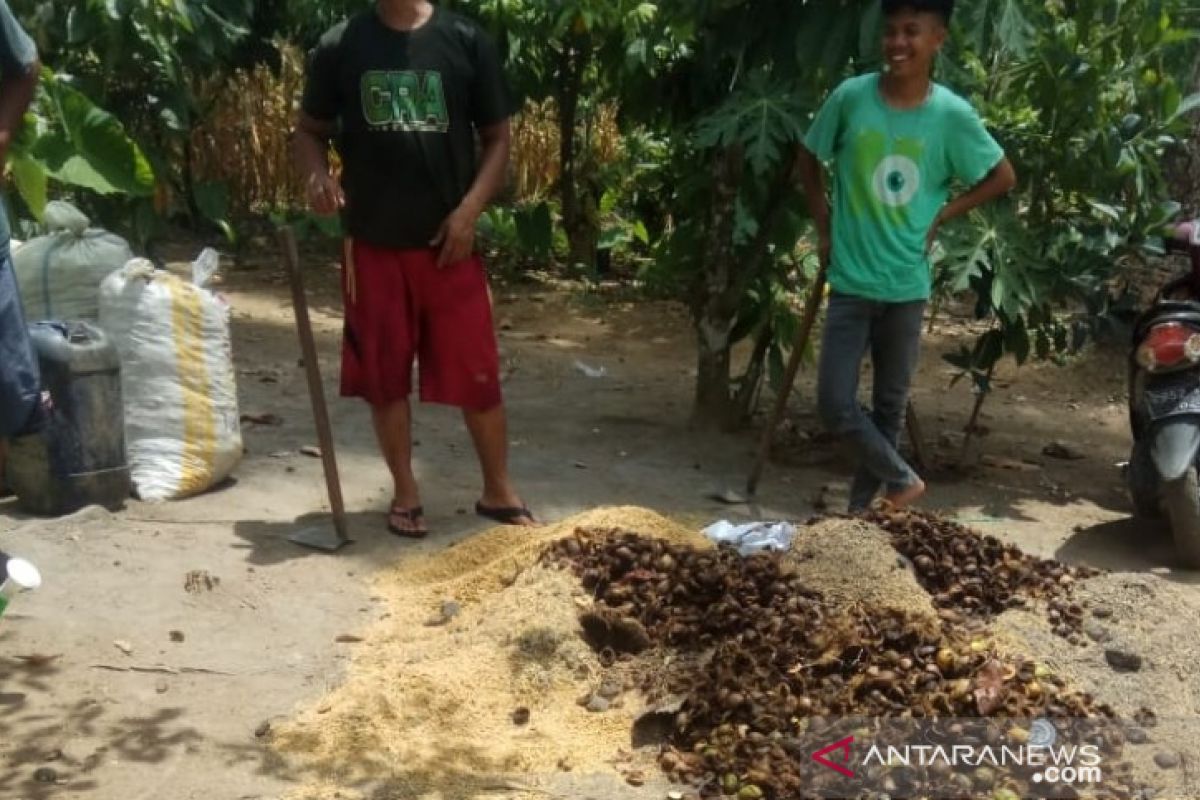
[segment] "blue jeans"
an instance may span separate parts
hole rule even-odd
[[[886,303],[835,293],[830,297],[819,361],[818,386],[818,409],[825,427],[854,446],[859,463],[851,488],[849,505],[851,512],[866,509],[884,486],[889,494],[913,485],[919,478],[896,450],[906,409],[911,380],[918,360],[925,302]],[[873,366],[873,409],[869,415],[860,405],[857,398],[861,364],[869,349]]]
[[[0,261],[0,440],[28,430],[40,405],[41,386],[38,365],[28,332],[10,255],[5,255]]]

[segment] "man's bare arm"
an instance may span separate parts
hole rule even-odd
[[[508,119],[479,130],[481,145],[481,162],[474,184],[462,202],[477,218],[491,201],[498,195],[505,185],[511,146],[511,125]]]
[[[822,268],[828,268],[831,245],[831,233],[830,226],[831,214],[827,197],[824,168],[816,156],[801,144],[796,153],[798,171],[805,195],[809,212],[813,219],[817,230],[820,262]]]
[[[438,265],[443,267],[464,260],[470,256],[474,248],[475,229],[479,218],[486,206],[501,190],[505,183],[511,145],[511,126],[508,119],[479,130],[481,149],[480,165],[474,183],[459,205],[445,221],[431,245],[440,248]]]
[[[1016,186],[1017,180],[1015,171],[1010,161],[1005,157],[998,165],[991,170],[985,178],[969,190],[955,198],[940,211],[928,233],[926,245],[927,249],[931,249],[940,227],[946,222],[969,213],[976,208],[1008,193]]]
[[[336,213],[344,204],[344,197],[341,188],[331,174],[328,156],[329,144],[336,130],[336,122],[315,119],[304,112],[300,112],[293,134],[293,156],[296,167],[304,181],[312,208],[317,214],[328,215]]]

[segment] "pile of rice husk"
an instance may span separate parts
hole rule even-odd
[[[595,653],[579,637],[578,614],[592,602],[577,580],[566,572],[536,563],[548,544],[584,527],[627,529],[680,544],[707,546],[706,539],[652,512],[636,508],[602,508],[535,530],[499,527],[450,548],[400,563],[377,576],[372,591],[387,603],[390,615],[363,633],[343,685],[273,733],[273,747],[309,784],[292,798],[355,798],[355,786],[374,797],[464,799],[511,788],[531,775],[553,773],[614,773],[612,760],[630,747],[632,726],[639,712],[632,701],[596,714],[579,705],[580,693],[598,683],[602,668]],[[448,623],[433,625],[448,600],[462,607]],[[528,724],[514,724],[513,713],[522,707],[529,710]]]

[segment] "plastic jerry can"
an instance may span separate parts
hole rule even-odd
[[[16,439],[11,443],[7,469],[8,483],[21,509],[40,516],[61,516],[95,504],[114,511],[123,507],[132,490],[126,451],[119,354],[113,342],[96,326],[83,322],[41,322],[30,326],[31,338],[38,358],[43,388],[49,391],[54,408],[48,423],[40,433]]]

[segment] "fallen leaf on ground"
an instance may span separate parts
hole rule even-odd
[[[995,456],[985,455],[979,460],[984,466],[1020,472],[1036,472],[1041,470],[1040,466],[1030,463],[1013,459]]]
[[[1081,460],[1086,457],[1080,452],[1061,442],[1055,441],[1048,444],[1044,447],[1042,452],[1045,456],[1063,460]]]
[[[360,637],[347,634],[343,634],[336,637],[335,642],[340,643],[359,643],[364,640]]]
[[[184,587],[186,592],[192,594],[196,594],[206,591],[213,591],[220,582],[220,579],[204,570],[193,570],[186,574]]]
[[[129,642],[122,640],[115,640],[113,643],[115,647],[127,655],[132,655],[133,651],[133,647]]]
[[[264,413],[262,414],[245,414],[241,415],[241,422],[259,425],[270,426],[278,426],[283,424],[283,418],[277,414],[271,413]]]
[[[1004,667],[997,659],[992,659],[985,664],[975,678],[974,696],[979,713],[983,716],[987,716],[1002,705],[1005,693],[1004,688],[1004,680],[1005,672]]]
[[[304,455],[316,458],[322,457],[322,450],[318,447],[309,445],[300,448],[299,452]]]
[[[45,669],[62,657],[61,654],[50,655],[40,654],[15,656],[17,660],[22,662],[27,666],[33,669]]]

